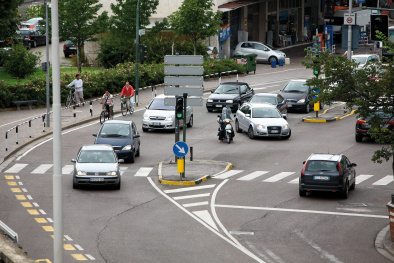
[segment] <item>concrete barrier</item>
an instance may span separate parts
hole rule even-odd
[[[27,254],[18,244],[14,243],[6,237],[6,233],[1,230],[0,231],[0,262],[11,263],[34,263],[34,260],[30,259],[27,255]]]

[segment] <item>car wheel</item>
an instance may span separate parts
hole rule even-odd
[[[135,155],[135,157],[140,157],[140,146],[139,144],[138,150]]]
[[[309,113],[310,111],[310,106],[308,102],[305,109],[305,113]]]
[[[147,128],[142,128],[143,132],[148,132],[149,129]]]
[[[299,186],[299,196],[301,197],[305,197],[306,195],[306,191],[301,188],[301,186]]]
[[[242,133],[242,129],[239,127],[239,123],[237,119],[235,121],[235,128],[237,133]]]
[[[133,151],[132,156],[128,158],[128,162],[130,163],[134,163],[135,161],[135,155],[136,157],[135,151]]]
[[[127,113],[127,106],[125,106],[125,103],[121,103],[121,110],[122,116],[125,116]]]
[[[78,189],[79,188],[78,184],[73,181],[73,189]]]
[[[193,115],[191,115],[189,122],[187,125],[187,127],[193,127]]]
[[[248,130],[248,136],[250,139],[254,139],[255,136],[254,135],[253,129],[251,125]]]
[[[343,199],[347,199],[348,198],[349,190],[349,183],[347,180],[346,184],[345,189],[341,194],[341,196]]]
[[[32,46],[30,42],[29,41],[27,49],[30,50]]]
[[[356,134],[355,137],[356,142],[362,142],[363,136],[358,134]]]
[[[114,189],[116,190],[120,190],[121,186],[121,180],[118,181],[120,182],[116,185],[115,185]]]
[[[269,58],[269,64],[273,63],[271,62],[275,60],[277,65],[278,63],[278,59],[277,61],[276,57],[273,56]]]
[[[291,131],[290,129],[289,135],[285,136],[282,137],[282,138],[287,140],[288,139],[291,137]]]
[[[33,47],[37,47],[37,42],[35,41],[33,41]]]
[[[210,109],[206,109],[209,111],[207,112],[212,112],[214,110]]]

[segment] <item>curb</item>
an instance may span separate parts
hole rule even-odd
[[[392,261],[394,261],[394,249],[392,245],[391,246],[390,235],[390,225],[388,225],[380,231],[375,240],[374,246],[379,253],[388,259]]]
[[[321,119],[311,118],[309,116],[302,119],[302,122],[313,123],[324,123],[337,121],[347,117],[354,114],[355,112],[355,110],[352,110],[349,114],[339,117],[334,117],[325,119]],[[346,103],[342,103],[329,109],[326,109],[320,116],[327,113],[330,109],[333,109],[340,106],[344,105]]]
[[[214,175],[208,175],[201,177],[196,180],[192,181],[177,181],[163,180],[162,171],[162,163],[161,161],[158,165],[158,180],[160,184],[170,185],[189,186],[197,185],[207,180],[225,172],[233,168],[233,165],[230,163],[227,164],[226,168],[222,171]]]

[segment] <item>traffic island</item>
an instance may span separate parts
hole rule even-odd
[[[175,161],[163,162],[159,163],[158,175],[158,179],[160,184],[174,185],[179,185],[190,186],[199,184],[213,177],[218,174],[222,173],[233,168],[232,164],[228,162],[215,161],[211,160],[196,160],[192,161],[185,161],[185,177],[181,177],[177,169],[177,164]]]
[[[375,239],[375,247],[379,253],[386,257],[387,258],[392,261],[394,261],[394,202],[393,204],[394,199],[394,195],[392,195],[392,201],[390,201],[387,205],[389,217],[389,225],[382,229]]]
[[[308,116],[303,118],[302,122],[317,123],[321,123],[332,122],[337,121],[352,115],[356,112],[353,109],[350,113],[345,107],[345,103],[341,103],[337,105],[325,110],[321,113],[318,114],[318,117],[312,116]],[[315,113],[314,111],[313,114]]]

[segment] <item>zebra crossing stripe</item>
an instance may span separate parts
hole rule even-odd
[[[256,178],[269,172],[270,171],[256,171],[254,172],[239,178],[236,180],[249,181]]]
[[[295,184],[298,184],[299,182],[299,178],[296,178],[292,180],[287,183]]]
[[[393,176],[394,175],[388,175],[383,178],[379,180],[372,184],[373,185],[386,185],[394,181]]]
[[[358,184],[374,176],[372,175],[360,175],[356,177],[356,184]]]
[[[10,168],[6,171],[4,172],[7,173],[17,173],[27,166],[29,164],[21,164],[17,163],[19,164],[15,164]]]
[[[276,182],[285,178],[286,177],[287,177],[295,173],[296,172],[282,172],[280,173],[275,175],[265,180],[262,181],[265,182]]]
[[[134,176],[139,177],[147,177],[149,174],[153,169],[153,167],[141,167]]]
[[[120,167],[120,174],[123,175],[124,173],[128,168],[129,167],[122,167],[124,166]]]
[[[223,173],[218,176],[212,177],[215,179],[225,179],[232,176],[237,174],[243,172],[243,170],[231,170],[227,172],[225,172]]]
[[[53,166],[53,164],[41,164],[41,165],[36,168],[36,169],[31,172],[33,174],[43,174]]]
[[[74,165],[65,165],[62,169],[62,174],[67,174],[67,175],[71,173],[74,169]]]

